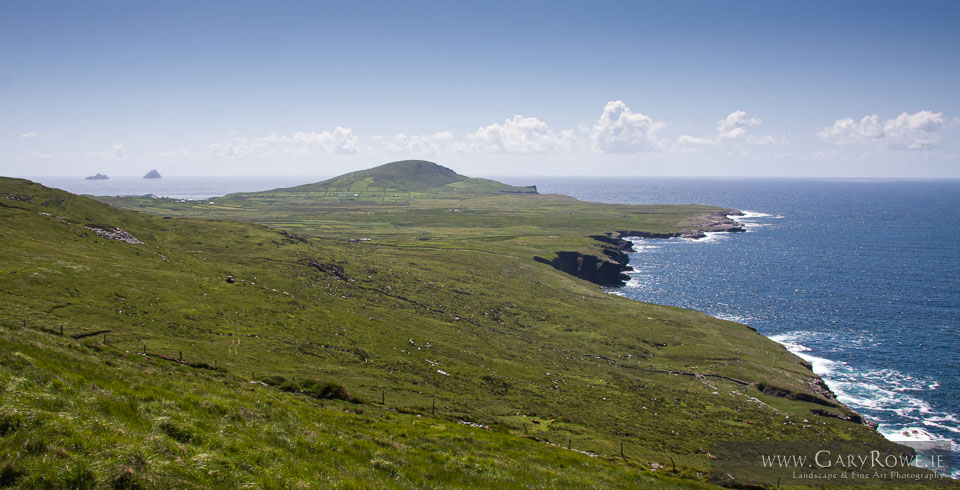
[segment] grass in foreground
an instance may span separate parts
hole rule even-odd
[[[382,433],[400,437],[411,414],[435,414],[438,425],[465,420],[488,425],[507,438],[530,437],[614,457],[623,441],[632,460],[645,466],[676,464],[681,476],[697,481],[709,469],[709,441],[732,439],[778,440],[857,439],[885,443],[877,433],[862,425],[813,414],[815,409],[841,416],[845,409],[765,394],[756,388],[761,383],[812,397],[817,379],[799,359],[747,327],[690,311],[625,300],[532,260],[531,250],[590,242],[585,235],[600,226],[591,221],[565,220],[549,209],[530,211],[527,221],[539,227],[536,234],[466,239],[472,221],[460,217],[440,225],[456,225],[432,241],[378,238],[370,242],[349,242],[338,237],[307,236],[240,222],[165,218],[117,210],[92,200],[21,181],[2,179],[0,183],[0,300],[0,322],[55,333],[64,325],[72,351],[92,349],[115,356],[112,375],[133,384],[143,374],[131,370],[144,346],[149,353],[215,367],[222,372],[174,367],[201,385],[182,386],[172,371],[152,371],[166,383],[174,434],[178,423],[211,441],[199,409],[181,406],[177,393],[201,393],[213,386],[248,409],[250,389],[285,401],[297,396],[279,390],[315,379],[344,386],[355,397],[402,412],[382,424]],[[697,215],[693,209],[667,207],[655,213],[595,205],[620,224],[676,229]],[[50,413],[77,413],[83,389],[50,404]],[[132,244],[100,237],[93,229],[122,228],[145,243]],[[338,408],[346,416],[373,416],[343,401],[297,401]],[[222,434],[256,444],[260,426]],[[258,452],[226,453],[233,465],[252,465]],[[9,340],[8,349],[38,360],[44,357]],[[467,442],[463,453],[441,455],[443,461],[475,455]],[[92,467],[112,459],[85,452]],[[24,475],[37,475],[43,467],[22,463]],[[332,470],[333,478],[350,480],[354,474]],[[42,433],[39,426],[26,426],[22,434]],[[250,385],[250,379],[271,383],[278,388]],[[50,375],[51,384],[67,373]]]
[[[305,396],[281,392],[222,372],[197,369],[96,344],[83,343],[5,324],[0,332],[0,440],[0,485],[27,488],[212,488],[225,487],[360,488],[372,486],[421,487],[596,488],[650,486],[691,489],[698,485],[650,473],[633,464],[593,458],[498,430],[486,430],[439,419],[340,401],[318,401]]]

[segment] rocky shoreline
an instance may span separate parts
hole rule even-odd
[[[721,212],[704,216],[701,220],[690,224],[688,229],[674,233],[654,233],[623,230],[590,237],[606,244],[600,256],[574,252],[558,252],[556,259],[548,260],[538,256],[535,259],[582,279],[604,286],[620,286],[630,279],[626,272],[633,270],[629,263],[629,253],[634,251],[632,242],[627,238],[683,238],[695,240],[707,237],[706,233],[717,232],[737,233],[746,231],[745,227],[729,216],[744,216],[743,211],[728,209]],[[813,413],[820,416],[830,417],[868,426],[877,429],[877,423],[864,417],[840,402],[820,376],[815,375],[808,384],[813,394],[802,393],[763,384],[757,385],[757,389],[766,394],[823,405],[823,409],[814,409]],[[812,365],[804,362],[804,366],[812,372]],[[703,373],[677,373],[703,376]],[[748,384],[742,381],[732,380],[739,383]]]
[[[743,225],[729,216],[744,216],[742,211],[729,209],[719,213],[707,215],[700,220],[691,224],[689,229],[674,233],[653,233],[623,230],[590,237],[606,244],[600,256],[585,254],[578,252],[558,252],[556,259],[548,260],[538,256],[535,259],[582,279],[604,286],[619,286],[624,284],[630,277],[625,273],[632,270],[629,264],[629,252],[634,251],[632,244],[627,238],[683,238],[695,240],[705,238],[709,232],[727,232],[734,233],[747,231]],[[808,384],[813,394],[802,393],[763,384],[758,385],[757,389],[766,394],[818,404],[825,408],[812,410],[815,415],[835,418],[876,428],[878,424],[857,413],[837,400],[836,396],[818,375]],[[812,366],[808,363],[803,364],[812,372]],[[699,373],[678,373],[695,375]]]
[[[701,220],[688,224],[689,228],[679,232],[669,233],[654,233],[625,230],[611,232],[604,235],[594,235],[590,237],[606,244],[602,252],[602,256],[566,251],[558,252],[556,258],[550,260],[540,257],[534,257],[537,261],[545,263],[574,276],[603,286],[617,286],[625,284],[629,277],[626,272],[633,270],[629,265],[629,252],[634,251],[632,244],[627,238],[683,238],[695,240],[705,238],[709,232],[742,232],[746,231],[742,224],[734,220],[729,216],[743,216],[743,211],[728,209],[722,212],[705,215]]]

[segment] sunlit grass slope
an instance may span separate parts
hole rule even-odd
[[[562,487],[573,488],[648,487],[693,488],[697,484],[646,472],[637,464],[587,456],[498,430],[485,430],[443,419],[385,410],[375,406],[337,401],[321,401],[249,383],[246,379],[220,371],[204,370],[130,353],[109,344],[79,342],[4,323],[0,328],[0,485],[27,488],[233,488],[240,487],[271,488],[444,487]]]
[[[186,486],[218,481],[284,481],[382,478],[401,486],[421,486],[433,470],[448,484],[528,486],[581,485],[593,471],[600,487],[642,477],[631,465],[677,469],[676,477],[704,481],[711,440],[803,440],[833,438],[883,441],[867,426],[813,413],[845,414],[817,391],[817,378],[799,359],[745,326],[682,309],[648,304],[617,297],[532,259],[534,249],[561,250],[572,244],[590,248],[588,234],[606,225],[640,230],[679,229],[703,208],[672,207],[640,208],[573,203],[551,208],[554,196],[520,209],[518,221],[537,232],[507,236],[494,229],[469,237],[474,222],[453,211],[439,223],[451,230],[420,240],[407,233],[360,243],[346,240],[363,232],[301,233],[237,221],[172,218],[118,210],[96,201],[16,179],[0,179],[0,313],[2,360],[3,460],[12,481],[37,482],[39,478],[79,478],[91,472],[99,483],[115,478],[125,464],[154,485],[169,478]],[[344,386],[360,403],[316,400],[281,390],[315,380]],[[609,462],[546,446],[547,442],[618,459],[622,442],[629,463]],[[363,213],[313,208],[309,216],[343,221]],[[94,231],[121,228],[141,244],[106,238]],[[513,226],[506,208],[481,213],[488,224],[498,212],[506,227]],[[591,210],[601,225],[562,212]],[[464,201],[468,210],[500,195],[487,195]],[[757,388],[760,382],[790,396],[767,395]],[[459,419],[489,426],[491,431],[456,424]],[[414,226],[438,230],[428,218]]]

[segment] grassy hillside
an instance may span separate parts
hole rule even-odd
[[[416,191],[439,187],[468,179],[452,170],[429,162],[413,160],[406,160],[387,164],[366,170],[354,172],[321,182],[280,190],[287,190],[293,192],[351,192],[356,191],[367,192],[386,191],[401,192]]]
[[[374,238],[379,243],[402,247],[433,247],[473,249],[532,258],[536,255],[547,256],[562,249],[598,254],[602,244],[589,237],[617,230],[640,230],[657,233],[674,232],[695,226],[702,216],[723,210],[715,207],[696,205],[637,206],[591,203],[560,195],[540,195],[531,187],[516,187],[485,179],[467,178],[434,163],[418,161],[401,161],[309,185],[251,193],[240,193],[208,200],[190,201],[144,197],[96,197],[101,201],[118,207],[168,216],[197,217],[255,222],[322,239],[343,239]],[[373,181],[392,182],[387,189],[372,185]],[[400,179],[410,167],[416,171]]]
[[[101,484],[131,470],[148,483],[203,486],[222,479],[291,485],[325,478],[345,484],[365,478],[385,478],[399,486],[424,486],[430,472],[441,472],[440,484],[535,486],[621,485],[654,475],[637,468],[673,468],[688,482],[705,481],[710,441],[730,439],[783,440],[857,439],[886,444],[878,434],[862,424],[816,414],[849,415],[822,392],[817,378],[797,357],[745,326],[681,309],[618,298],[532,259],[533,252],[596,247],[589,234],[613,229],[678,230],[713,208],[612,206],[532,194],[484,194],[466,200],[432,189],[405,205],[377,206],[375,213],[294,196],[286,200],[270,193],[214,201],[216,205],[132,200],[125,204],[163,213],[202,214],[252,220],[282,215],[291,220],[278,229],[239,221],[172,218],[118,210],[92,200],[20,180],[0,179],[0,347],[3,351],[0,435],[5,466],[0,477],[32,487],[39,479],[96,478]],[[360,403],[314,399],[282,389],[309,388],[314,381],[344,386]],[[567,446],[601,456],[594,459],[562,448]],[[456,423],[461,420],[490,426],[489,431]],[[451,199],[461,199],[462,208],[443,208]],[[316,220],[294,228],[296,216]],[[629,462],[617,462],[622,442]]]
[[[598,488],[636,486],[694,488],[700,485],[643,470],[639,464],[583,455],[499,430],[486,430],[444,419],[388,410],[374,405],[315,399],[302,395],[282,392],[218,370],[199,369],[125,351],[109,343],[76,341],[3,322],[0,333],[0,485],[27,488],[194,488],[241,487],[348,488],[367,487],[373,482],[386,487],[539,487]]]

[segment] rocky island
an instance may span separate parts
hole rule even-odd
[[[97,173],[96,175],[86,177],[85,180],[107,180],[110,178],[106,175],[101,173]]]
[[[159,172],[155,169],[153,169],[143,176],[144,179],[158,179],[162,178],[162,177]]]

